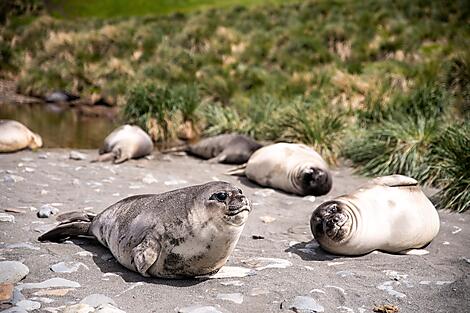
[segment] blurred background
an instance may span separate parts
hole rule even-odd
[[[470,6],[468,1],[386,1],[376,0],[352,1],[174,0],[170,1],[80,0],[3,0],[0,5],[0,118],[18,119],[45,138],[46,147],[96,148],[113,128],[124,122],[136,123],[148,131],[160,146],[176,144],[180,140],[195,140],[201,136],[232,132],[247,134],[261,140],[302,142],[312,146],[333,166],[346,162],[356,167],[361,174],[372,176],[397,173],[412,176],[425,184],[442,188],[441,197],[447,206],[463,212],[470,204],[470,48]]]

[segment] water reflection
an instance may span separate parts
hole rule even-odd
[[[90,117],[81,115],[77,111],[70,109],[63,110],[61,107],[51,104],[14,104],[0,103],[0,119],[10,119],[19,121],[35,132],[41,135],[44,143],[44,147],[81,148],[98,148],[102,144],[103,140],[113,129],[117,127],[118,122],[105,117]]]

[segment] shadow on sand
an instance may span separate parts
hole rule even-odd
[[[307,261],[329,261],[340,258],[344,258],[343,256],[339,256],[330,254],[321,248],[315,240],[308,242],[304,242],[298,243],[288,248],[283,251],[293,253],[301,257],[302,260]]]

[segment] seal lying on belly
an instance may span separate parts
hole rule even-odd
[[[244,173],[247,178],[261,185],[278,189],[303,196],[308,195],[313,195],[318,196],[326,194],[331,190],[332,184],[332,177],[325,162],[318,153],[311,148],[303,144],[283,143],[278,143],[266,146],[256,151],[249,159],[244,170],[237,172],[237,170],[229,171],[229,174],[239,174]]]
[[[240,134],[223,134],[212,137],[205,138],[194,144],[190,144],[186,146],[169,149],[165,152],[171,152],[184,151],[191,155],[193,155],[205,159],[209,159],[209,162],[214,162],[232,164],[241,164],[247,162],[251,155],[257,150],[263,146],[251,138]]]
[[[105,138],[103,146],[99,150],[100,155],[97,159],[93,160],[94,162],[99,161],[106,161],[113,160],[114,163],[121,163],[129,159],[142,157],[151,153],[153,149],[153,143],[149,135],[143,131],[140,127],[133,125],[123,125],[116,129]]]
[[[145,276],[168,278],[179,278],[199,276],[217,272],[226,262],[238,240],[251,210],[251,205],[240,189],[226,182],[210,182],[205,184],[183,188],[160,194],[138,195],[124,199],[111,206],[96,216],[78,212],[66,213],[59,225],[39,237],[39,241],[61,241],[71,236],[84,235],[94,236],[100,243],[109,248],[114,257],[124,266]]]
[[[323,249],[335,254],[348,255],[359,255],[368,253],[374,250],[380,250],[394,253],[403,252],[408,249],[421,248],[430,242],[437,234],[439,230],[439,217],[435,208],[419,187],[417,181],[409,177],[400,175],[392,175],[377,178],[352,193],[338,197],[332,200],[325,202],[315,209],[311,217],[310,224],[313,235]]]
[[[0,152],[13,152],[27,148],[34,149],[40,148],[43,144],[41,136],[31,131],[25,126],[19,122],[12,120],[0,120]]]

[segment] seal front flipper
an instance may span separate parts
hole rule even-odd
[[[228,170],[225,174],[227,175],[238,176],[245,176],[245,173],[247,164],[246,163]]]
[[[83,235],[89,235],[89,229],[92,221],[94,217],[94,215],[89,214],[81,212],[71,212],[66,214],[66,220],[63,216],[60,220],[61,222],[59,225],[43,234],[37,239],[40,241],[44,241],[61,242],[68,238]]]
[[[416,180],[410,177],[405,176],[401,175],[390,175],[388,176],[384,176],[373,179],[372,182],[374,184],[387,186],[391,187],[410,186],[415,186],[419,183]]]
[[[156,262],[159,256],[161,250],[161,246],[157,240],[153,236],[147,235],[143,241],[138,245],[132,249],[132,255],[133,261],[137,271],[142,275],[146,277],[150,277],[151,275],[147,273],[148,269]]]

